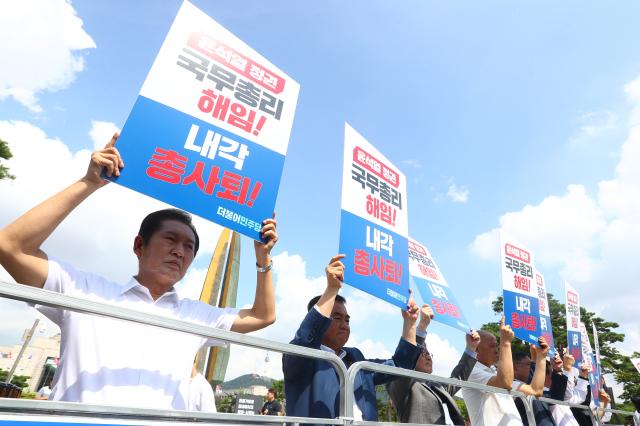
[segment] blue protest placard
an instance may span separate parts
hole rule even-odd
[[[466,332],[470,329],[469,325],[462,312],[461,307],[448,284],[437,265],[431,254],[425,246],[409,237],[409,270],[413,284],[417,289],[424,302],[430,305],[434,313],[434,320]]]
[[[258,240],[262,221],[273,213],[296,106],[299,85],[267,60],[186,0],[181,7],[159,52],[116,144],[126,166],[120,177],[113,180],[122,185],[198,215]]]
[[[549,353],[551,357],[555,356],[555,350],[550,313],[550,309],[548,304],[548,300],[545,281],[543,275],[537,270],[535,270],[536,284],[536,288],[538,299],[538,303],[540,319],[540,324],[541,336],[544,337],[550,348]]]
[[[504,234],[501,233],[500,254],[504,307],[505,323],[511,326],[515,337],[532,344],[537,344],[538,338],[542,335],[538,296],[534,279],[534,259],[531,251]]]
[[[576,366],[579,366],[583,359],[582,340],[582,333],[580,329],[580,302],[578,292],[569,283],[565,281],[565,298],[566,318],[567,338],[568,352],[575,358]]]
[[[597,361],[595,353],[591,353],[590,355],[591,361],[591,368],[588,376],[589,378],[589,383],[591,388],[591,392],[594,403],[596,407],[600,406],[599,394],[601,389],[601,378],[600,367]]]
[[[385,157],[350,126],[345,123],[345,138],[339,251],[347,255],[343,262],[345,266],[344,282],[401,308],[406,308],[409,296],[407,202],[405,176]]]

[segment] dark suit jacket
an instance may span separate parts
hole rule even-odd
[[[555,426],[550,409],[550,404],[534,399],[532,401],[532,405],[537,426]],[[568,379],[563,373],[552,373],[552,380],[550,390],[544,392],[544,397],[563,401]],[[523,402],[519,398],[515,398],[515,403],[523,422],[523,426],[528,426],[528,422]]]
[[[283,368],[288,415],[293,416],[332,418],[337,416],[339,405],[339,379],[333,367],[327,361],[284,354],[283,359]],[[356,378],[354,395],[356,403],[363,415],[363,420],[377,421],[377,410],[375,386],[393,380],[393,376],[365,371],[361,371]],[[320,350],[322,339],[332,320],[323,316],[313,307],[306,316],[291,343]],[[391,360],[367,359],[367,361],[392,365],[407,369],[413,369],[420,353],[418,347],[401,339]],[[354,362],[366,360],[358,348],[343,348],[347,354],[344,360],[348,367]]]
[[[457,425],[464,425],[464,419],[452,397],[460,388],[453,385],[444,385],[434,382],[426,382],[402,377],[391,382],[387,387],[388,392],[396,408],[401,422],[408,423],[445,424],[445,417],[442,403],[446,404],[452,421]],[[457,366],[451,372],[451,377],[462,380],[467,380],[477,360],[464,352]]]

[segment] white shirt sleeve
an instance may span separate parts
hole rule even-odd
[[[93,298],[107,301],[112,300],[114,296],[118,294],[123,290],[120,284],[110,281],[99,275],[78,270],[68,263],[50,257],[48,263],[48,274],[43,288],[50,291],[83,297]]]
[[[567,384],[564,397],[564,401],[569,401],[572,399],[574,391],[575,385],[575,379],[573,375],[563,370],[563,374],[567,377]]]
[[[234,308],[220,308],[211,306],[200,302],[196,302],[198,305],[197,309],[201,310],[203,317],[202,322],[206,325],[211,327],[229,331],[238,315],[240,309]],[[226,346],[228,343],[211,338],[205,341],[204,346]]]
[[[78,287],[78,282],[83,282],[79,272],[69,265],[54,259],[50,257],[48,261],[48,274],[43,289],[63,294],[71,294],[75,293]],[[34,305],[37,310],[61,328],[65,311],[59,308],[40,305]]]
[[[49,257],[48,266],[48,274],[43,289],[64,294],[71,293],[74,289],[78,288],[78,283],[83,281],[80,275],[80,273],[71,266]]]
[[[578,378],[575,387],[573,391],[573,396],[569,402],[576,403],[580,403],[584,401],[587,395],[589,381],[581,378]]]
[[[496,375],[492,371],[487,371],[483,368],[474,368],[469,376],[467,380],[470,382],[485,384],[493,377]]]

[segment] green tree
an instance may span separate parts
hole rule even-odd
[[[397,413],[391,399],[390,399],[386,389],[385,385],[377,385],[376,388],[376,401],[378,417],[379,421],[384,422],[399,422],[399,417],[398,419]]]
[[[12,157],[12,153],[10,152],[8,144],[4,141],[0,139],[0,159],[8,160]],[[15,179],[15,177],[9,173],[9,169],[0,162],[0,180],[7,178],[10,179]]]
[[[630,401],[632,397],[640,396],[640,373],[633,365],[629,357],[622,357],[624,358],[619,367],[615,373],[616,381],[620,384],[624,386],[624,390],[620,397],[626,401]],[[640,352],[634,352],[631,358],[640,358]]]
[[[229,394],[227,395],[223,395],[219,397],[216,397],[216,401],[217,411],[223,413],[229,413],[233,412],[234,404],[235,406],[236,394]]]
[[[455,397],[454,400],[460,411],[465,421],[470,421],[467,408],[465,404],[463,399]]]
[[[28,383],[27,383],[31,376],[27,376],[15,375],[12,378],[11,383],[19,387],[25,389],[28,385]],[[9,371],[0,369],[0,382],[4,382],[6,379]]]
[[[284,380],[274,380],[271,387],[276,391],[276,400],[280,401],[283,407],[283,409],[286,416],[286,401],[284,389]],[[266,397],[265,400],[266,402]]]

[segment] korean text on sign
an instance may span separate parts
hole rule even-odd
[[[540,271],[536,270],[534,271],[535,277],[535,286],[538,299],[540,322],[540,328],[541,336],[544,337],[550,348],[549,354],[553,357],[555,354],[555,350],[550,313],[550,308],[549,308],[545,282],[544,277]]]
[[[576,365],[579,365],[583,358],[582,349],[582,335],[580,327],[580,300],[578,292],[569,283],[565,281],[565,298],[567,337],[567,343],[569,352],[573,355],[576,361]]]
[[[288,145],[300,85],[188,1],[184,1],[147,77],[118,141],[119,150],[127,167],[116,181],[120,184],[208,219],[258,240],[263,219],[272,216]]]
[[[404,175],[374,147],[347,124],[345,128],[345,136],[340,243],[340,252],[346,254],[345,263],[345,282],[372,295],[400,307],[405,308],[408,302],[409,290],[406,190],[406,181]]]
[[[530,343],[537,343],[538,338],[543,334],[541,325],[543,322],[540,313],[540,306],[539,287],[534,276],[535,266],[532,251],[502,233],[501,237],[500,252],[505,322],[511,326],[516,337]],[[543,324],[547,325],[545,318]]]
[[[424,245],[410,238],[408,243],[409,247],[409,270],[413,284],[417,287],[418,291],[424,302],[428,304],[432,307],[434,314],[434,319],[450,326],[466,332],[470,328],[462,312],[459,304],[430,253]]]

